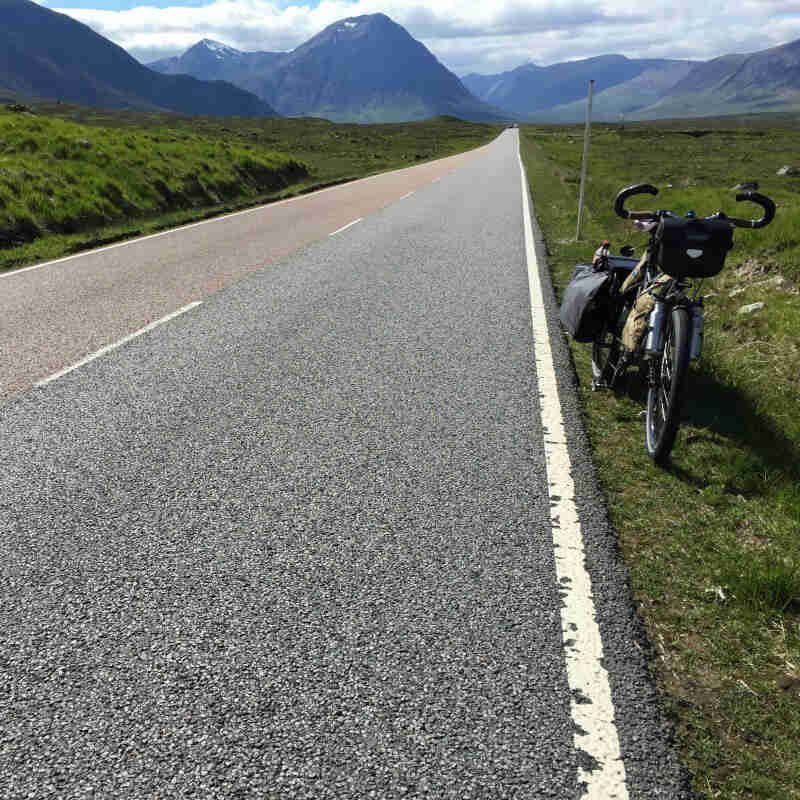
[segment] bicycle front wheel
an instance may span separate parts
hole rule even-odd
[[[663,355],[657,363],[653,365],[647,399],[646,422],[646,445],[648,453],[656,463],[664,463],[671,453],[680,423],[680,416],[683,404],[689,364],[689,314],[684,308],[675,308],[665,322]]]

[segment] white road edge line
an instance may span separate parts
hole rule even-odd
[[[574,747],[590,756],[592,765],[589,769],[578,766],[578,783],[583,786],[585,800],[628,800],[625,767],[622,760],[608,675],[603,663],[603,647],[592,596],[591,579],[585,567],[585,556],[581,526],[575,502],[575,490],[548,329],[538,265],[534,246],[526,172],[518,151],[521,175],[525,242],[527,257],[536,369],[538,377],[557,581],[563,597],[561,620],[568,682],[571,692],[571,715],[575,724]]]
[[[329,234],[330,237],[334,236],[338,234],[363,221],[363,217],[355,220]]]
[[[106,346],[78,362],[55,373],[37,382],[36,386],[44,386],[62,377],[100,357],[118,348],[132,340],[202,304],[202,301],[195,301],[182,308],[167,315],[128,335],[114,343]]]
[[[408,198],[415,194],[415,190],[407,193],[400,198],[398,202]]]

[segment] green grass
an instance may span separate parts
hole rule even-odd
[[[99,245],[342,182],[461,152],[488,142],[498,134],[500,126],[470,124],[451,118],[399,125],[341,125],[318,119],[256,119],[200,118],[158,113],[112,112],[53,103],[33,105],[34,114],[0,111],[0,268],[17,267]]]
[[[633,183],[650,182],[662,189],[657,198],[642,196],[627,205],[709,213],[719,209],[746,218],[760,214],[758,207],[735,203],[733,187],[742,180],[756,180],[779,206],[774,224],[760,231],[739,230],[722,274],[704,285],[707,312],[704,356],[692,369],[685,417],[669,469],[658,469],[645,454],[642,385],[633,374],[624,389],[613,393],[591,393],[589,346],[570,343],[595,459],[630,573],[634,594],[652,643],[652,665],[698,793],[707,798],[800,798],[800,652],[800,325],[800,299],[793,284],[800,283],[800,180],[775,176],[780,166],[795,163],[797,137],[791,128],[740,127],[739,120],[715,120],[708,135],[692,136],[676,125],[597,126],[592,135],[583,242],[574,243],[582,141],[581,127],[523,127],[523,149],[537,216],[546,238],[557,293],[563,290],[575,263],[588,259],[601,238],[610,238],[613,250],[630,243],[640,252],[646,238],[614,215],[611,206],[617,190]],[[752,315],[738,314],[740,306],[758,301],[766,303],[765,311]]]
[[[236,198],[253,197],[288,186],[309,173],[305,165],[289,156],[264,149],[256,151],[238,142],[232,143],[187,131],[163,130],[155,132],[125,131],[83,125],[62,120],[18,113],[0,113],[0,247],[8,248],[51,234],[71,234],[93,230],[120,220],[216,204]]]

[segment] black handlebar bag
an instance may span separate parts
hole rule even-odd
[[[559,318],[566,329],[575,340],[581,342],[591,342],[599,332],[604,322],[607,311],[607,294],[606,287],[610,282],[612,274],[608,271],[596,271],[592,265],[577,265],[565,290],[560,309]]]
[[[725,219],[713,219],[709,220],[666,216],[661,218],[654,235],[654,241],[656,261],[662,271],[674,278],[707,278],[718,274],[722,269],[727,253],[733,246],[733,226]]]

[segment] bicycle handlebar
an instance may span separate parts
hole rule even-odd
[[[770,223],[773,219],[775,214],[775,205],[771,198],[752,191],[741,193],[736,195],[736,202],[748,201],[752,202],[762,207],[764,211],[764,215],[759,219],[755,220],[745,220],[728,216],[728,221],[736,227],[751,228],[755,229],[764,227]]]
[[[728,217],[720,213],[719,217],[727,220],[732,226],[755,229],[765,227],[773,220],[776,208],[774,202],[768,197],[754,191],[748,191],[736,195],[736,202],[750,201],[760,206],[765,211],[761,218],[753,220],[748,220],[732,217]],[[651,184],[636,184],[621,190],[616,197],[614,204],[614,212],[623,219],[642,220],[655,220],[663,212],[645,211],[628,211],[624,206],[627,199],[632,196],[639,194],[658,195],[658,189]]]
[[[633,195],[646,193],[652,195],[658,195],[658,189],[650,184],[637,184],[626,188],[619,192],[615,200],[614,206],[614,210],[617,215],[624,219],[632,219],[636,220],[651,219],[655,219],[657,215],[655,212],[647,211],[629,211],[624,208],[625,201]]]

